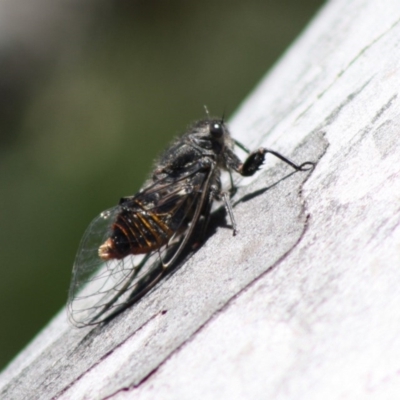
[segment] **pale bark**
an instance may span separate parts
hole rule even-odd
[[[270,158],[265,167],[251,182],[243,179],[234,210],[240,232],[235,238],[224,225],[175,273],[163,281],[140,301],[107,325],[78,330],[68,325],[64,309],[2,374],[0,397],[13,399],[80,398],[145,399],[332,399],[345,398],[392,399],[400,397],[400,123],[398,91],[400,87],[400,3],[396,0],[335,0],[328,3],[297,41],[245,102],[231,122],[233,136],[251,148],[266,146],[284,153],[297,162],[317,161],[315,171],[290,174],[290,167]]]

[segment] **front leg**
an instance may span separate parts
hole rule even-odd
[[[266,150],[265,148],[261,148],[259,149],[249,154],[249,155],[242,165],[240,167],[238,171],[242,176],[251,176],[260,169],[261,165],[263,164],[265,159]]]
[[[305,171],[310,169],[314,167],[314,163],[310,162],[306,162],[298,165],[293,162],[279,153],[265,148],[261,148],[257,150],[249,154],[249,155],[242,165],[239,167],[238,172],[243,176],[251,176],[260,169],[260,167],[264,162],[266,153],[270,153],[283,161],[298,171]]]

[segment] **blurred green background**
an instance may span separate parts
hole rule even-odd
[[[134,194],[139,188],[158,153],[193,120],[204,117],[203,105],[207,104],[213,114],[221,115],[224,109],[230,115],[303,28],[322,4],[323,0],[251,0],[239,2],[217,0],[187,1],[35,0],[7,0],[0,4],[0,279],[0,314],[2,318],[0,333],[0,370],[66,303],[72,265],[79,240],[90,221],[103,210],[117,204],[120,197]]]

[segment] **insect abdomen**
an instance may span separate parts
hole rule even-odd
[[[173,233],[173,232],[165,222],[162,215],[158,215],[148,211],[136,211],[125,209],[118,215],[112,227],[112,232],[110,236],[99,248],[98,254],[103,260],[116,259],[122,259],[128,255],[145,254],[162,246],[167,244]]]

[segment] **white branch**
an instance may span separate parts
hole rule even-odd
[[[228,399],[277,398],[281,399],[400,398],[400,226],[400,120],[398,91],[400,87],[400,3],[396,0],[334,0],[329,2],[315,20],[243,105],[231,124],[233,135],[252,149],[262,145],[278,150],[299,163],[310,160],[319,161],[312,173],[301,172],[290,175],[290,168],[276,160],[238,193],[234,210],[239,229],[236,238],[215,218],[216,233],[175,273],[164,280],[151,292],[108,325],[78,330],[68,325],[64,310],[0,376],[1,398],[19,399],[52,398],[68,399],[97,398]]]

